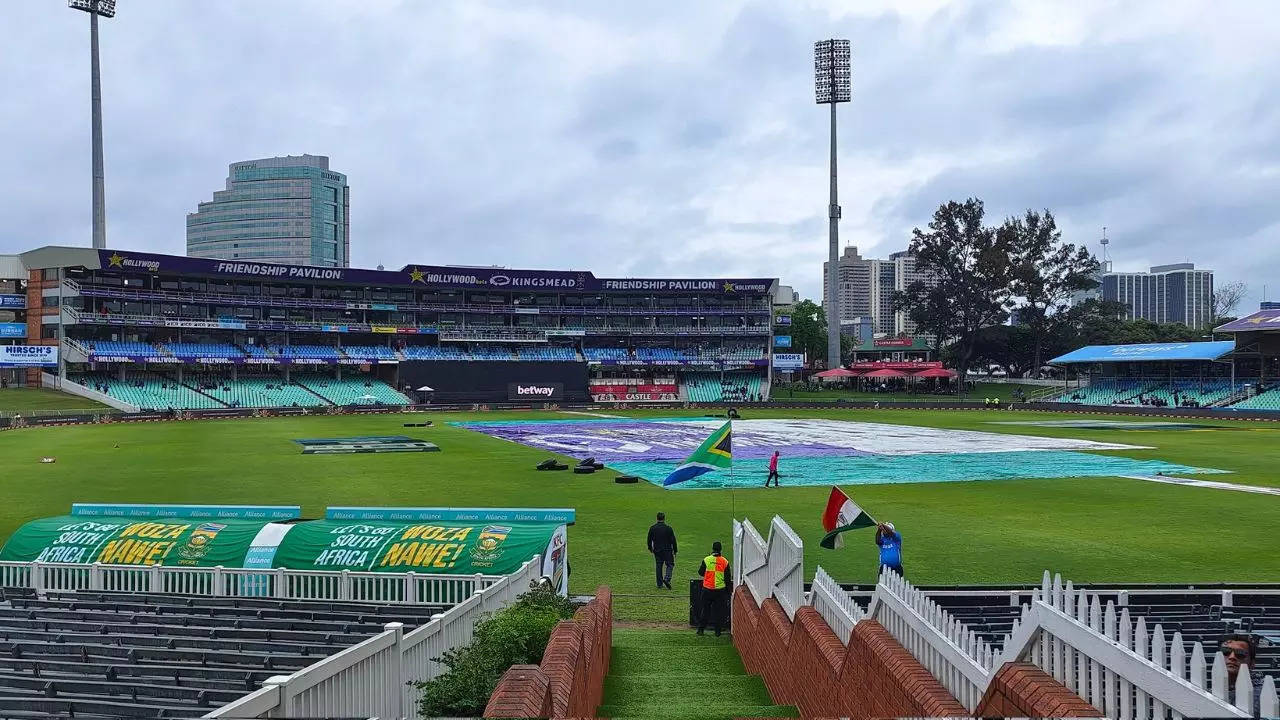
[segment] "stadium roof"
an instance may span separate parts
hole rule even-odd
[[[48,246],[23,253],[18,256],[27,269],[77,267],[108,272],[190,274],[232,279],[295,281],[315,281],[393,287],[447,288],[478,288],[502,291],[635,292],[708,293],[771,293],[777,282],[777,278],[598,278],[591,271],[512,269],[498,266],[466,267],[410,264],[397,271],[278,264],[246,260],[219,260],[110,249]]]
[[[1215,360],[1233,351],[1235,346],[1234,341],[1213,341],[1209,342],[1163,343],[1123,345],[1109,345],[1087,346],[1050,360],[1049,364],[1140,362],[1153,361],[1208,361]]]
[[[1280,309],[1265,309],[1215,328],[1215,332],[1242,332],[1280,329]]]

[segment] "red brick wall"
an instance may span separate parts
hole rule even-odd
[[[776,704],[795,704],[804,717],[848,717],[858,719],[911,716],[922,717],[964,717],[969,713],[875,620],[858,623],[846,648],[812,607],[799,608],[794,623],[788,620],[782,608],[771,598],[759,608],[745,586],[734,590],[734,642],[749,672],[761,674]]]
[[[604,678],[608,671],[612,640],[612,598],[610,588],[603,586],[598,588],[594,599],[577,611],[573,619],[558,623],[553,631],[540,666],[525,665],[513,666],[505,672],[491,696],[484,714],[485,718],[564,718],[593,717],[602,695]]]
[[[1036,718],[1103,717],[1101,712],[1040,669],[1028,663],[1006,663],[997,672],[975,712],[976,717],[1017,717]]]

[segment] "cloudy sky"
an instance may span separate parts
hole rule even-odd
[[[1064,2],[888,0],[663,3],[391,0],[120,0],[118,17],[103,21],[102,46],[109,246],[182,254],[186,213],[224,184],[228,162],[274,155],[324,153],[351,184],[353,264],[500,264],[515,267],[590,269],[601,275],[777,276],[811,298],[820,294],[825,228],[828,115],[812,99],[812,41],[846,36],[854,47],[854,102],[840,107],[841,240],[875,256],[905,248],[911,231],[945,200],[981,196],[993,221],[1029,207],[1053,209],[1071,242],[1095,243],[1106,225],[1117,270],[1188,260],[1249,284],[1248,305],[1280,293],[1280,14],[1270,0]],[[57,0],[0,1],[0,81],[5,100],[0,105],[0,253],[91,240],[87,17]]]

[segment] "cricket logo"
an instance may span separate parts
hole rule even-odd
[[[177,550],[183,564],[196,564],[207,554],[209,544],[226,525],[218,523],[205,523],[200,525],[193,530],[186,543]]]
[[[477,539],[475,548],[471,552],[473,560],[479,563],[486,563],[490,564],[499,558],[502,552],[502,546],[512,529],[510,526],[488,525],[483,528]]]

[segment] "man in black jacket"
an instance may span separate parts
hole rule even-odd
[[[655,556],[655,566],[657,589],[672,589],[671,580],[677,548],[676,536],[672,528],[665,523],[665,514],[660,511],[657,515],[657,522],[649,528],[647,542],[648,550]]]

